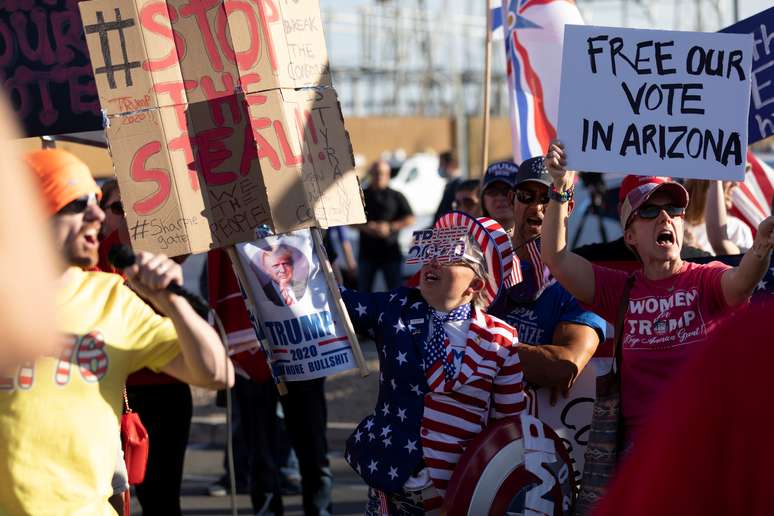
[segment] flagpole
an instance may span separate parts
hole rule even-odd
[[[491,13],[492,5],[492,0],[486,0],[486,21],[485,48],[484,85],[483,125],[482,146],[482,157],[481,170],[482,180],[488,164],[488,149],[490,126],[490,101],[491,79],[491,61],[492,39],[492,17]]]

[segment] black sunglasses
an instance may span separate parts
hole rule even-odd
[[[685,215],[686,208],[678,206],[672,204],[660,205],[646,204],[637,209],[636,212],[639,217],[645,219],[654,219],[660,214],[662,210],[666,212],[668,216],[672,218]]]
[[[79,214],[85,212],[89,205],[96,202],[96,196],[93,192],[89,194],[82,196],[72,201],[61,208],[57,213],[58,215],[73,214]]]
[[[550,199],[547,193],[539,197],[536,193],[529,191],[521,189],[515,189],[515,196],[517,200],[521,203],[529,205],[529,204],[536,203],[542,205],[544,205],[548,203]]]

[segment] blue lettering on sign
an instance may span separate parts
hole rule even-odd
[[[287,319],[282,321],[266,321],[265,325],[270,336],[272,343],[276,346],[283,346],[294,345],[317,340],[323,337],[334,335],[334,325],[330,312],[326,311],[316,313],[301,315],[300,317]]]

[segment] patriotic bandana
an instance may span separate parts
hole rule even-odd
[[[433,327],[431,336],[426,345],[426,359],[424,363],[424,367],[425,371],[431,368],[438,360],[442,360],[443,364],[445,378],[447,382],[452,381],[454,377],[455,371],[454,360],[450,360],[447,348],[448,337],[444,328],[444,324],[449,321],[460,321],[470,319],[471,315],[471,304],[464,304],[447,313],[441,312],[434,310],[430,311],[433,322]]]

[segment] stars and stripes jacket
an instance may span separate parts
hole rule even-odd
[[[523,374],[515,345],[517,341],[515,328],[475,308],[472,312],[464,355],[452,381],[446,382],[440,360],[425,373],[422,365],[425,353],[425,343],[430,335],[430,308],[417,289],[400,288],[391,292],[366,294],[344,289],[342,295],[354,325],[359,332],[373,334],[380,362],[380,381],[377,405],[373,413],[362,421],[347,441],[345,458],[369,486],[388,492],[400,492],[409,477],[417,471],[423,458],[435,486],[443,496],[455,466],[469,441],[481,432],[490,420],[519,415],[526,408],[522,384]]]

